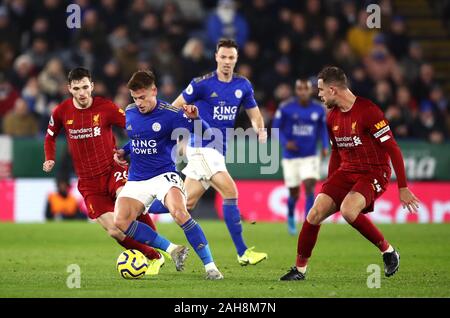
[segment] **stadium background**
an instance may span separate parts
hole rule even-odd
[[[221,35],[235,37],[240,47],[240,56],[236,71],[250,79],[255,89],[255,94],[268,128],[279,103],[293,95],[293,82],[300,76],[309,78],[315,83],[315,75],[324,65],[335,64],[343,68],[350,77],[351,88],[356,94],[371,98],[383,109],[404,154],[408,179],[413,181],[410,186],[423,202],[418,216],[407,216],[400,206],[395,183],[377,203],[376,210],[370,217],[381,223],[420,222],[450,222],[450,111],[449,107],[450,85],[450,1],[402,0],[371,1],[331,0],[283,1],[259,0],[245,1],[183,0],[173,1],[151,0],[117,1],[113,0],[43,1],[9,0],[0,5],[0,172],[0,221],[44,222],[47,195],[55,189],[55,177],[68,177],[72,179],[74,193],[81,202],[63,138],[59,138],[57,167],[50,177],[42,172],[43,152],[43,139],[51,111],[57,103],[68,96],[65,75],[70,68],[80,65],[92,69],[96,95],[107,96],[124,108],[130,101],[125,84],[132,72],[139,68],[152,68],[157,75],[160,98],[173,101],[191,79],[214,69],[214,44]],[[287,190],[283,187],[281,169],[275,175],[261,175],[259,169],[264,163],[230,164],[230,172],[237,180],[243,217],[248,221],[281,221],[285,219]],[[219,200],[210,189],[192,215],[198,218],[216,218],[221,214]],[[366,7],[375,2],[381,7],[381,28],[368,29]],[[81,28],[68,29],[66,8],[71,2],[81,7]],[[238,140],[235,145],[237,152],[250,152],[244,140]],[[250,127],[244,112],[236,120],[239,127]],[[322,162],[322,178],[326,176],[327,159]],[[118,140],[125,141],[123,131],[117,130]],[[301,215],[304,204],[300,199],[297,212]],[[232,23],[224,24],[227,15],[232,16]],[[337,215],[329,221],[342,222]],[[157,216],[162,222],[171,218]]]

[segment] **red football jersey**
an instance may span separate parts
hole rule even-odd
[[[125,127],[125,112],[109,100],[101,97],[93,97],[93,103],[88,109],[79,109],[74,106],[72,98],[65,100],[54,109],[52,116],[49,122],[44,147],[46,160],[55,160],[55,139],[59,132],[64,127],[69,148],[77,175],[81,178],[93,178],[108,173],[113,164],[113,156],[115,145],[115,140],[112,131],[112,125],[116,125],[123,128]]]
[[[340,169],[347,171],[354,172],[363,173],[368,171],[381,170],[390,174],[390,160],[389,155],[384,143],[390,143],[395,142],[391,131],[382,111],[373,103],[369,100],[358,96],[352,108],[347,112],[343,112],[336,107],[330,111],[327,117],[327,126],[332,144],[333,150],[337,150],[340,158]]]

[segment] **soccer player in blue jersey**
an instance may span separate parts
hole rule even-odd
[[[234,40],[222,39],[217,44],[215,56],[217,67],[216,71],[194,79],[173,103],[176,107],[180,108],[187,104],[195,104],[198,108],[201,117],[213,128],[220,129],[223,137],[219,140],[196,140],[197,135],[191,136],[191,143],[186,148],[186,154],[188,161],[186,168],[182,171],[186,176],[185,184],[188,196],[187,207],[191,210],[211,184],[221,195],[223,199],[223,209],[224,219],[237,251],[237,258],[240,265],[256,264],[267,258],[267,254],[256,252],[252,248],[248,248],[243,239],[240,212],[238,206],[238,193],[236,185],[226,168],[225,159],[227,140],[227,128],[232,129],[240,107],[244,108],[252,123],[253,127],[257,133],[259,142],[265,143],[267,139],[267,134],[262,116],[255,100],[252,85],[245,77],[233,73],[238,57],[238,46]]]
[[[199,224],[192,219],[186,208],[186,199],[183,182],[177,172],[171,156],[173,147],[177,144],[172,138],[172,134],[175,129],[182,127],[192,132],[195,119],[200,119],[197,107],[188,104],[180,110],[167,103],[157,99],[157,89],[155,85],[155,76],[149,71],[137,71],[131,78],[127,84],[134,102],[126,108],[126,128],[130,141],[115,156],[116,161],[123,163],[125,155],[130,154],[130,164],[128,180],[116,200],[114,221],[115,225],[127,235],[140,242],[165,251],[173,255],[175,250],[177,270],[183,270],[185,260],[187,253],[187,247],[174,245],[147,225],[136,220],[138,216],[146,211],[153,201],[157,199],[164,203],[177,224],[181,226],[189,242],[204,264],[206,273],[206,279],[216,280],[224,278],[215,265],[205,236]],[[207,124],[202,122],[203,129],[210,128]]]
[[[327,156],[329,149],[328,135],[326,124],[326,115],[324,107],[311,99],[312,89],[312,82],[306,79],[298,79],[295,84],[295,88],[296,96],[282,103],[276,113],[272,126],[279,129],[279,136],[282,149],[283,158],[282,163],[284,180],[286,186],[289,190],[288,205],[288,230],[290,234],[296,235],[296,223],[294,213],[296,203],[299,197],[301,183],[304,184],[306,197],[305,212],[305,218],[314,203],[314,193],[315,185],[320,176],[320,157],[317,153],[317,144],[320,139],[321,143],[321,156]]]

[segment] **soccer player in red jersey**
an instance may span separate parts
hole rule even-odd
[[[339,211],[347,222],[379,249],[383,256],[385,275],[389,277],[398,270],[400,255],[385,239],[383,235],[364,213],[373,211],[375,201],[387,188],[391,174],[390,163],[391,160],[397,177],[400,200],[403,206],[411,212],[417,212],[419,200],[407,187],[403,158],[400,149],[395,141],[387,121],[379,107],[367,99],[354,95],[348,88],[346,76],[342,70],[336,67],[326,67],[318,75],[319,96],[328,109],[327,124],[332,147],[327,180],[324,183],[302,227],[298,240],[296,265],[279,280],[301,280],[305,279],[307,264],[317,239],[321,223],[329,216]]]
[[[91,96],[94,87],[89,70],[82,68],[75,68],[68,73],[68,88],[72,97],[64,101],[55,108],[49,122],[44,147],[45,153],[44,172],[50,172],[55,164],[56,137],[62,128],[64,128],[75,170],[79,178],[78,183],[78,188],[85,201],[89,218],[96,220],[108,233],[113,238],[126,249],[136,249],[142,252],[150,261],[148,274],[157,274],[165,260],[158,251],[127,236],[114,225],[113,214],[116,195],[120,192],[127,180],[127,167],[116,164],[113,158],[115,150],[115,140],[112,130],[112,125],[125,128],[125,112],[108,99]],[[139,220],[156,229],[149,215],[141,215]]]

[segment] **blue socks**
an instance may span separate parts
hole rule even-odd
[[[243,255],[247,249],[246,243],[245,245],[242,234],[242,227],[239,210],[237,206],[237,199],[224,199],[223,204],[223,209],[224,219],[239,256]]]
[[[169,213],[169,210],[164,206],[160,200],[154,199],[148,211],[153,214],[162,214]]]
[[[214,261],[211,254],[207,240],[200,226],[196,221],[191,218],[185,223],[181,227],[185,233],[186,237],[190,244],[193,248],[202,261],[204,265],[208,264]]]
[[[314,203],[314,193],[310,193],[312,194],[306,194],[305,212],[305,220],[307,216]]]
[[[295,206],[297,201],[297,198],[289,196],[288,199],[288,204],[287,202],[288,210],[288,217],[294,217]]]
[[[170,241],[161,236],[156,232],[149,226],[145,224],[138,221],[132,221],[129,227],[124,233],[126,235],[134,239],[139,242],[165,251],[170,246]]]

